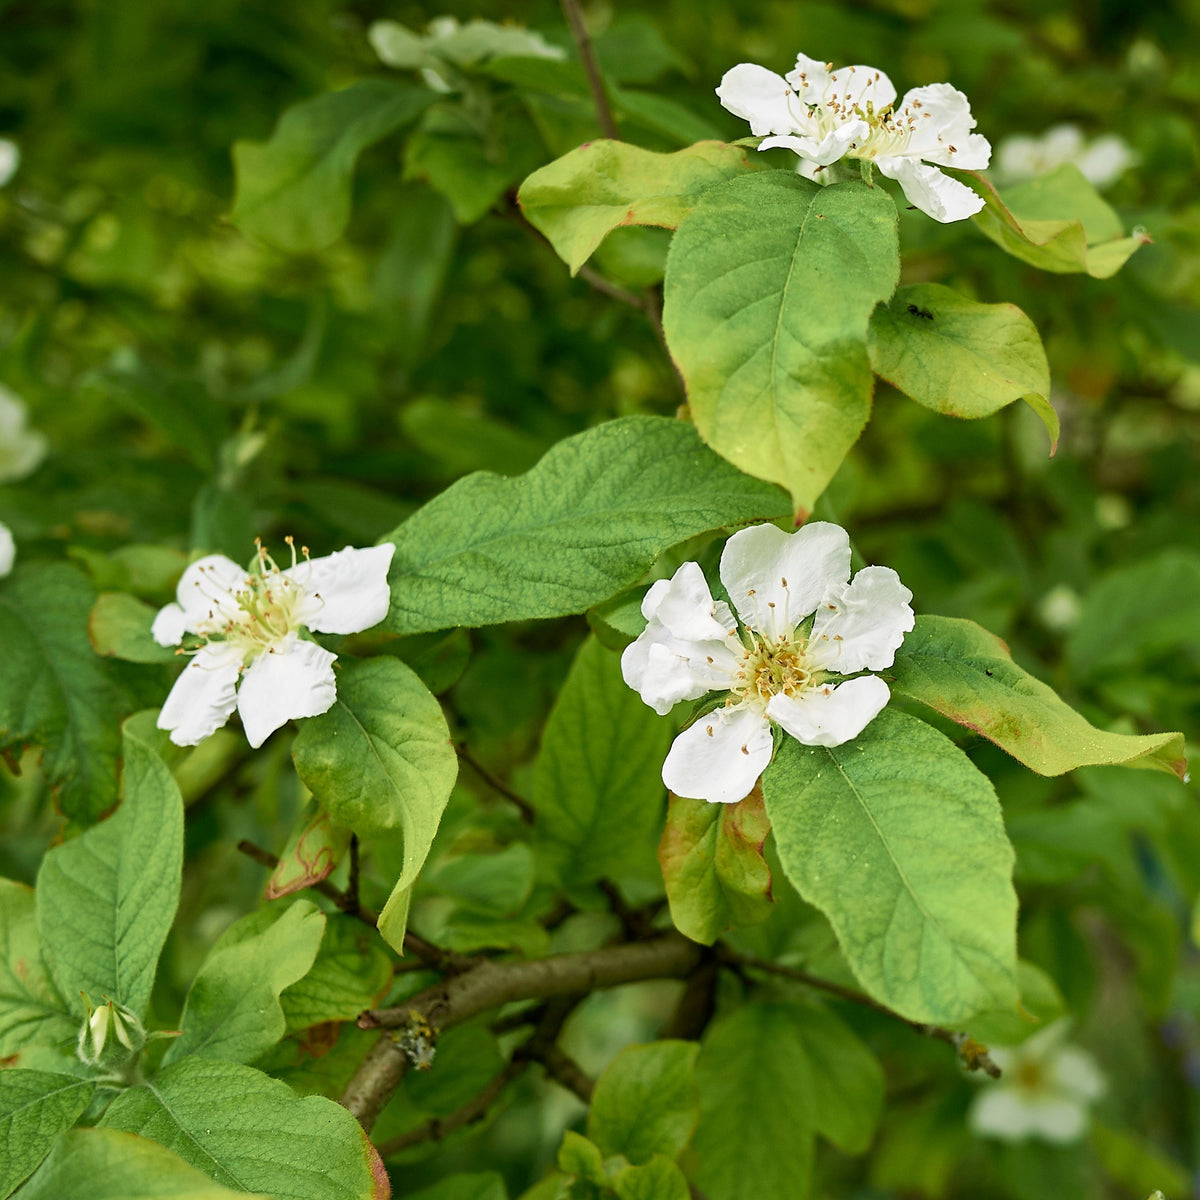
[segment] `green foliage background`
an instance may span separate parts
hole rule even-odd
[[[597,133],[588,97],[480,74],[473,108],[450,105],[378,62],[365,33],[381,17],[419,29],[441,13],[517,21],[570,45],[557,4],[258,3],[232,0],[0,3],[0,133],[20,143],[21,168],[0,194],[0,381],[26,399],[53,452],[31,479],[0,487],[0,512],[26,562],[60,575],[75,634],[48,652],[81,658],[80,685],[42,699],[52,717],[95,726],[101,782],[83,786],[68,746],[0,768],[0,876],[32,886],[48,845],[91,824],[117,800],[118,718],[161,703],[171,674],[142,642],[101,663],[82,638],[102,592],[162,605],[193,545],[245,559],[256,534],[277,545],[288,532],[317,552],[374,542],[467,472],[524,473],[558,442],[619,416],[671,418],[685,397],[645,313],[572,276],[515,204],[522,178]],[[970,96],[980,131],[993,140],[1066,120],[1126,138],[1140,160],[1107,194],[1125,224],[1154,237],[1114,278],[1043,274],[1004,254],[971,225],[944,227],[902,209],[903,286],[947,285],[984,304],[1017,303],[1042,335],[1063,436],[1053,459],[1036,412],[1021,405],[962,422],[878,387],[870,423],[814,510],[849,527],[866,559],[896,567],[923,612],[970,619],[1007,641],[1016,663],[1049,682],[1101,730],[1194,732],[1200,711],[1200,209],[1197,200],[1200,9],[1194,0],[1079,5],[1043,0],[875,0],[864,3],[615,0],[590,12],[623,134],[652,151],[747,133],[711,95],[724,69],[741,60],[786,70],[795,51],[884,67],[901,87],[948,78]],[[567,1124],[654,1177],[617,1194],[673,1196],[675,1155],[710,1198],[800,1195],[813,1159],[813,1195],[1050,1198],[1190,1193],[1200,1145],[1200,987],[1191,911],[1200,889],[1200,823],[1193,792],[1166,775],[1101,766],[1044,778],[947,720],[943,727],[995,784],[1016,855],[1021,957],[1049,976],[1110,1083],[1089,1140],[1068,1148],[1003,1147],[971,1137],[963,1119],[973,1089],[948,1051],[878,1014],[845,1004],[798,1025],[779,1014],[795,992],[726,974],[699,1058],[663,1041],[661,1073],[696,1071],[704,1099],[675,1087],[662,1128],[629,1128],[622,1094],[638,1077],[621,1047],[669,1032],[678,984],[650,984],[590,997],[570,1019],[564,1044],[592,1075],[616,1063],[585,1125],[582,1104],[527,1074],[488,1126],[388,1158],[395,1194],[407,1197],[460,1172],[497,1171],[515,1197],[553,1165]],[[403,660],[353,670],[421,676],[473,757],[540,809],[558,773],[583,781],[578,811],[528,826],[483,775],[464,765],[408,912],[412,928],[450,952],[501,946],[534,955],[597,946],[618,929],[599,884],[613,879],[635,906],[663,892],[651,851],[659,831],[605,825],[604,807],[624,785],[571,758],[591,729],[620,727],[630,761],[660,757],[663,727],[604,671],[583,617],[530,621],[520,600],[478,616],[470,633],[423,620],[418,600],[346,650]],[[258,909],[266,872],[235,849],[243,838],[281,853],[325,765],[279,735],[258,755],[227,730],[192,752],[167,754],[188,807],[182,892],[150,1005],[150,1028],[170,1028],[212,946],[229,953],[304,912],[230,936],[231,923]],[[238,1064],[167,1066],[182,1097],[197,1072],[265,1069],[303,1094],[336,1098],[370,1043],[351,1018],[387,993],[395,1001],[429,978],[391,968],[331,911],[314,974],[280,965]],[[376,128],[339,153],[354,170],[345,225],[280,229],[234,209],[235,178],[289,107],[362,79],[397,91]],[[605,560],[583,553],[564,614],[588,605],[688,557],[715,563],[712,525],[784,512],[772,489],[740,477],[734,511]],[[434,1072],[409,1077],[380,1124],[381,1141],[456,1110],[500,1072],[501,1042],[479,1021],[445,1037]],[[773,915],[732,938],[738,949],[842,978],[830,927],[775,870]],[[637,228],[610,234],[591,265],[635,299],[660,283],[668,231]],[[156,1118],[139,1088],[81,1138],[97,1172],[123,1138]],[[848,1045],[844,1112],[810,1112],[828,1043]],[[363,899],[381,909],[407,863],[384,838],[364,864]],[[512,485],[478,480],[442,501],[448,534],[471,504],[507,512]],[[30,664],[0,663],[0,711],[9,730]],[[632,508],[653,502],[658,463],[621,486]],[[599,641],[623,644],[620,606],[591,620]],[[45,611],[46,574],[25,579],[24,611]],[[567,1141],[558,1162],[584,1179],[590,1150]],[[492,1178],[430,1197],[504,1196]],[[746,1160],[764,1163],[760,1193],[737,1192]],[[330,1047],[307,1032],[319,1022],[342,1022]],[[560,924],[548,918],[565,896],[577,911]],[[219,958],[199,978],[221,989]]]

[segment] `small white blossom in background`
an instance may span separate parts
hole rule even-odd
[[[1087,142],[1080,127],[1065,122],[1052,127],[1040,136],[1016,135],[1005,138],[997,147],[995,173],[1000,182],[1017,183],[1045,174],[1066,163],[1074,164],[1091,184],[1099,189],[1108,187],[1136,162],[1136,156],[1126,142],[1117,135],[1107,134]]]
[[[20,151],[18,145],[10,139],[0,137],[0,187],[7,185],[16,173],[20,164]]]
[[[725,705],[700,717],[675,739],[663,767],[663,781],[674,794],[713,802],[734,803],[748,795],[773,755],[772,722],[805,745],[838,746],[858,736],[891,698],[887,684],[876,675],[844,676],[889,668],[906,632],[913,628],[912,594],[889,567],[868,566],[851,578],[851,551],[847,531],[831,523],[813,522],[790,535],[769,524],[734,533],[724,548],[718,571],[744,631],[725,602],[715,601],[697,562],[683,563],[671,580],[654,582],[641,603],[648,625],[622,655],[623,678],[658,714],[666,714],[677,702],[727,690]]]
[[[4,523],[0,522],[0,578],[4,578],[11,573],[14,564],[16,551],[15,544],[11,531]]]
[[[753,135],[765,136],[759,150],[784,146],[802,157],[801,173],[818,180],[822,169],[844,158],[872,161],[882,174],[897,181],[911,204],[941,223],[965,219],[982,209],[984,202],[973,190],[939,170],[939,166],[981,170],[989,165],[991,146],[985,137],[971,132],[976,127],[967,97],[947,82],[909,89],[897,106],[895,87],[883,72],[863,64],[838,68],[799,54],[795,69],[784,78],[757,64],[742,63],[727,71],[716,91],[724,108],[749,121]]]
[[[177,645],[187,633],[204,640],[164,703],[157,722],[177,745],[195,745],[221,727],[237,707],[249,743],[255,749],[288,720],[316,716],[328,710],[336,699],[336,683],[332,665],[337,656],[299,635],[305,631],[341,634],[360,632],[380,622],[386,614],[391,598],[386,577],[395,546],[389,544],[365,549],[346,548],[323,558],[297,560],[292,546],[292,566],[281,570],[260,546],[254,569],[248,572],[223,555],[210,555],[187,567],[177,587],[177,601],[159,610],[151,631],[160,646]]]
[[[1105,1093],[1105,1081],[1091,1054],[1065,1041],[1071,1024],[1066,1018],[1052,1024],[1017,1047],[990,1047],[990,1055],[1002,1072],[1000,1081],[985,1083],[973,1101],[967,1117],[970,1126],[978,1135],[1014,1142],[1036,1139],[1064,1145],[1081,1139],[1088,1127],[1090,1106]]]
[[[14,393],[0,384],[0,483],[15,482],[33,473],[44,459],[48,446],[44,433],[28,427],[28,410],[26,404]]]

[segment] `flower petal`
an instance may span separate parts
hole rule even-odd
[[[1079,1047],[1068,1045],[1061,1048],[1048,1069],[1055,1085],[1062,1091],[1087,1101],[1099,1099],[1106,1092],[1106,1081],[1091,1055]]]
[[[843,107],[865,107],[869,101],[877,110],[893,102],[897,91],[888,76],[876,68],[860,64],[842,67],[830,72],[825,64],[798,53],[795,67],[786,77],[787,82],[795,89],[804,103],[826,106],[832,98]]]
[[[657,581],[647,592],[642,603],[642,613],[648,620],[656,619],[676,638],[698,642],[714,640],[722,641],[736,630],[736,623],[726,603],[714,601],[708,584],[698,563],[684,562],[669,581]]]
[[[1015,1089],[1001,1085],[985,1085],[984,1089],[974,1098],[968,1113],[968,1124],[974,1133],[1011,1142],[1024,1141],[1037,1132],[1036,1113]]]
[[[916,127],[908,143],[906,154],[937,164],[965,169],[982,169],[988,167],[992,148],[987,139],[971,132],[977,123],[971,112],[969,100],[962,92],[945,82],[912,89],[904,95],[900,108],[901,120],[911,119]]]
[[[247,671],[238,693],[237,706],[249,744],[257,750],[268,736],[289,720],[318,715],[328,710],[336,700],[336,683],[332,665],[337,656],[314,643],[297,639],[259,655]]]
[[[621,661],[622,672],[625,683],[639,693],[643,701],[661,715],[668,713],[675,704],[683,700],[697,699],[709,692],[730,689],[741,663],[741,656],[732,649],[733,640],[694,642],[676,638],[656,619],[652,619],[639,637],[624,650]]]
[[[890,694],[887,684],[877,676],[864,676],[833,686],[814,687],[794,697],[776,693],[767,704],[767,716],[803,744],[833,747],[854,740],[887,704]]]
[[[984,207],[984,199],[964,184],[947,176],[936,167],[923,164],[913,158],[880,156],[875,159],[875,163],[884,175],[898,181],[909,203],[939,222],[948,223],[969,218]]]
[[[179,645],[189,625],[187,616],[179,604],[172,602],[159,610],[154,619],[151,629],[152,638],[161,646],[167,647]]]
[[[170,741],[181,746],[197,745],[225,723],[237,704],[236,686],[242,662],[241,655],[233,646],[222,643],[209,643],[193,656],[187,666],[177,679],[158,716],[157,727],[170,732]]]
[[[0,522],[0,578],[7,576],[12,570],[15,558],[15,543],[10,530],[6,525]]]
[[[1128,145],[1118,135],[1106,135],[1098,138],[1074,160],[1087,180],[1099,189],[1103,189],[1116,181],[1135,161],[1136,157]]]
[[[911,606],[912,594],[890,567],[870,566],[859,571],[848,585],[827,595],[817,611],[809,641],[809,653],[821,668],[843,674],[850,674],[864,669],[876,671],[890,667],[906,633],[913,629],[915,620]]]
[[[773,744],[769,723],[759,710],[743,704],[720,709],[701,717],[675,739],[663,765],[662,778],[668,789],[677,795],[719,803],[735,803],[749,794],[771,758]]]
[[[303,586],[307,594],[297,615],[302,624],[313,631],[340,634],[360,632],[379,623],[386,615],[390,602],[387,574],[396,545],[385,543],[378,546],[366,548],[345,548],[330,555],[304,562],[286,570],[282,573]]]
[[[757,632],[771,636],[790,631],[813,611],[831,590],[845,586],[850,576],[851,553],[847,531],[829,522],[810,522],[791,535],[767,523],[736,532],[725,545],[720,564],[720,576],[743,623]]]
[[[752,133],[757,136],[773,133],[803,132],[788,104],[789,88],[784,78],[757,64],[741,63],[726,72],[715,92],[724,107],[735,115],[749,121]]]
[[[223,555],[214,554],[203,557],[187,567],[177,585],[176,597],[185,617],[185,630],[202,636],[218,632],[231,620],[237,620],[241,611],[236,602],[236,594],[246,589],[249,575],[242,567]]]
[[[767,138],[757,147],[761,151],[773,148],[789,149],[809,160],[816,166],[826,166],[842,159],[853,144],[866,139],[870,132],[870,126],[863,120],[852,120],[844,123],[828,133],[819,142],[815,137],[786,134]]]

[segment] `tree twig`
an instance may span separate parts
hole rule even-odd
[[[361,908],[359,893],[360,859],[360,848],[357,834],[351,834],[349,846],[349,872],[347,886],[345,893],[345,904],[344,911],[353,915],[357,915]]]
[[[965,1033],[953,1031],[940,1026],[913,1021],[903,1017],[866,994],[811,974],[803,970],[766,960],[743,955],[723,947],[719,952],[721,961],[731,966],[759,971],[788,979],[825,992],[844,1000],[864,1006],[899,1021],[921,1034],[944,1042],[953,1047],[967,1070],[981,1070],[993,1078],[1001,1077],[1001,1070],[991,1058],[986,1047]]]
[[[560,0],[569,27],[578,48],[580,59],[586,75],[600,129],[606,138],[620,140],[620,134],[612,112],[602,74],[596,59],[594,50],[578,0]]]
[[[527,800],[494,774],[474,757],[464,743],[455,743],[455,749],[461,760],[465,763],[493,790],[507,799],[518,809],[521,819],[527,824],[534,824],[537,812]]]
[[[644,295],[639,295],[615,283],[593,268],[585,264],[579,268],[578,277],[586,282],[595,290],[601,293],[648,314],[647,304]]]
[[[364,1012],[359,1019],[360,1027],[393,1030],[424,1021],[440,1032],[480,1013],[516,1001],[576,995],[643,980],[687,977],[695,968],[703,953],[698,945],[673,932],[651,940],[604,947],[591,951],[557,955],[530,961],[482,962],[465,972],[419,993],[398,1007]],[[380,1038],[348,1085],[341,1101],[368,1131],[410,1065],[407,1057],[390,1033]]]

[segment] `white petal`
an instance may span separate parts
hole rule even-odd
[[[151,629],[152,638],[161,646],[167,647],[179,645],[187,631],[188,619],[180,605],[173,602],[161,608],[155,617]]]
[[[6,525],[0,522],[0,579],[11,573],[15,558],[15,543],[10,530]]]
[[[305,588],[304,606],[299,615],[301,622],[313,631],[340,634],[360,632],[379,623],[386,615],[390,602],[387,574],[396,545],[385,543],[376,547],[360,548],[347,547],[330,555],[301,563],[282,572]]]
[[[843,158],[852,145],[863,140],[869,135],[870,127],[864,120],[852,120],[844,123],[828,133],[819,141],[814,137],[785,134],[764,139],[757,149],[761,151],[773,148],[789,149],[809,160],[816,166],[827,166]]]
[[[245,590],[249,578],[245,569],[223,555],[214,554],[203,557],[186,568],[177,586],[176,597],[185,617],[187,631],[202,635],[220,632],[228,621],[237,619],[240,612],[235,597],[238,592]]]
[[[890,567],[869,566],[859,571],[851,583],[826,595],[816,613],[809,641],[809,653],[821,668],[849,675],[863,669],[877,671],[890,667],[906,633],[913,629],[915,620],[911,606],[912,594]]]
[[[752,133],[757,136],[773,133],[802,132],[788,103],[789,89],[784,78],[757,64],[743,63],[735,66],[725,73],[715,92],[722,105],[735,115],[749,121]]]
[[[648,592],[642,603],[642,613],[648,620],[656,619],[676,638],[697,642],[714,640],[722,641],[737,628],[727,603],[714,601],[708,584],[698,563],[686,562],[679,567],[670,581],[657,581]]]
[[[318,715],[328,710],[336,700],[336,683],[332,665],[337,656],[312,642],[292,639],[277,649],[260,654],[247,671],[238,693],[237,706],[249,744],[254,748],[261,746],[268,736],[288,721]]]
[[[1053,1084],[1061,1091],[1072,1094],[1080,1100],[1091,1101],[1100,1098],[1106,1090],[1105,1079],[1090,1054],[1078,1047],[1067,1045],[1060,1050],[1050,1066],[1049,1071]]]
[[[791,535],[767,523],[736,532],[725,545],[720,564],[720,576],[743,623],[757,632],[771,636],[790,631],[814,610],[829,591],[843,586],[849,581],[851,556],[848,535],[842,527],[826,522],[810,522]]]
[[[1000,1085],[985,1085],[984,1089],[974,1098],[968,1113],[968,1124],[975,1133],[1011,1142],[1024,1141],[1036,1132],[1035,1117],[1030,1107],[1016,1089]]]
[[[923,164],[912,158],[879,156],[874,161],[884,175],[898,181],[909,203],[939,222],[948,223],[969,218],[984,207],[984,200],[966,185],[946,175],[936,167]]]
[[[0,441],[0,482],[14,482],[25,478],[34,472],[46,455],[48,448],[48,442],[44,434],[36,430],[22,429],[14,435]]]
[[[194,656],[176,681],[158,716],[157,727],[170,732],[170,740],[177,745],[189,746],[198,744],[223,725],[234,710],[237,700],[235,691],[241,664],[241,653],[233,647],[222,643],[209,643]]]
[[[759,710],[742,704],[729,708],[723,708],[701,717],[675,739],[663,765],[662,778],[668,789],[677,795],[719,803],[735,803],[749,794],[772,757],[772,738],[769,723]]]
[[[767,706],[767,716],[804,745],[836,746],[854,740],[887,704],[890,694],[887,684],[877,676],[862,676],[834,686],[814,687],[792,698],[781,693],[772,697]]]
[[[1061,1144],[1071,1143],[1081,1138],[1087,1126],[1087,1110],[1084,1105],[1068,1097],[1059,1095],[1046,1095],[1027,1101],[1028,1118],[1033,1135],[1045,1141]]]
[[[797,56],[796,67],[786,77],[787,82],[796,90],[804,103],[825,105],[833,98],[844,107],[865,106],[869,101],[877,110],[893,102],[896,97],[895,88],[888,76],[875,68],[861,64],[842,67],[831,72],[827,71],[825,64],[801,54]]]
[[[639,693],[643,701],[661,715],[668,713],[675,704],[683,700],[697,699],[712,691],[730,690],[741,662],[741,654],[734,650],[735,639],[692,642],[674,637],[656,618],[652,618],[643,632],[622,654],[622,672],[625,683]]]
[[[1076,160],[1079,168],[1089,182],[1101,190],[1113,183],[1133,164],[1135,157],[1127,144],[1118,135],[1106,135],[1095,140]]]
[[[963,169],[982,169],[988,167],[992,148],[986,138],[970,132],[976,125],[967,96],[949,84],[941,83],[911,89],[904,97],[900,107],[901,119],[911,118],[916,126],[905,152],[909,155],[942,165],[954,166]]]

